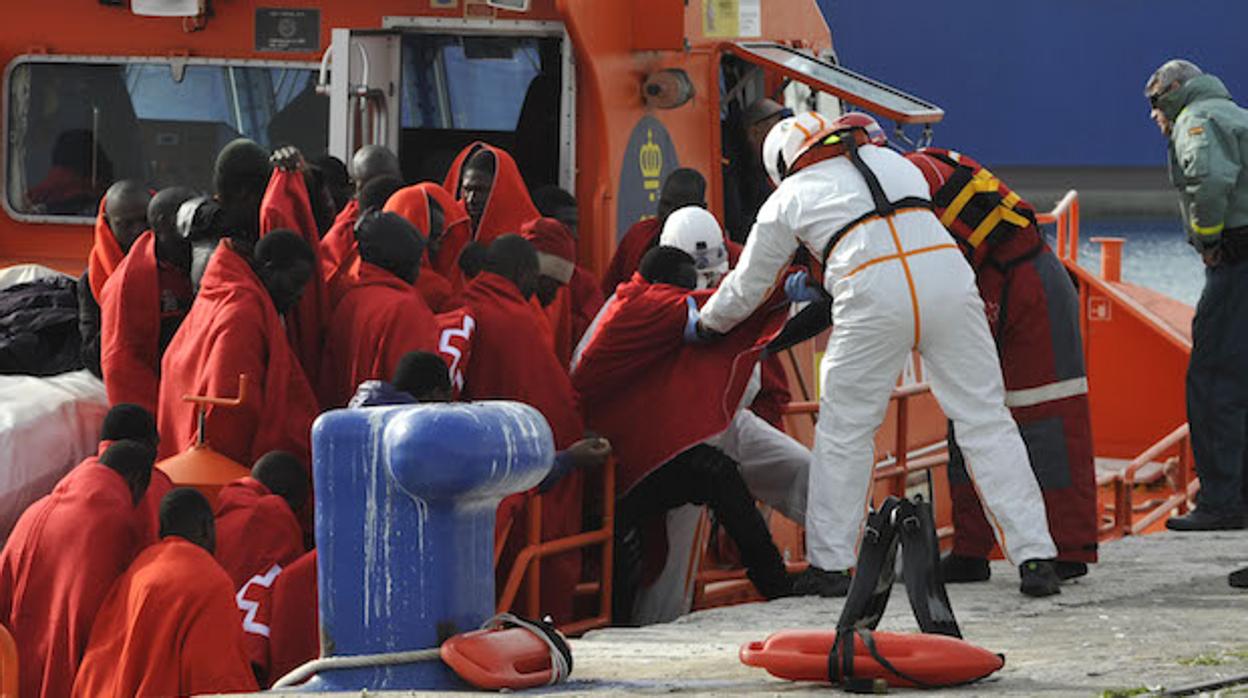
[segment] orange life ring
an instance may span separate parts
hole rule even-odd
[[[877,653],[897,670],[890,670],[875,659],[861,636],[854,638],[853,678],[866,680],[881,679],[896,687],[942,687],[969,683],[986,677],[1004,667],[1004,657],[956,638],[932,634],[884,632],[872,632]],[[743,664],[764,669],[776,677],[796,681],[828,682],[828,656],[837,634],[834,630],[784,630],[772,634],[765,641],[746,643],[738,653]],[[904,677],[916,679],[922,683],[916,683]]]

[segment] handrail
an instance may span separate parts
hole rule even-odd
[[[543,496],[532,496],[525,504],[528,518],[526,546],[516,555],[496,607],[500,613],[510,610],[516,601],[523,583],[528,582],[527,592],[524,602],[524,614],[530,618],[540,618],[540,563],[543,558],[582,548],[601,547],[604,554],[600,568],[602,580],[598,587],[599,611],[596,616],[561,625],[559,629],[569,636],[612,624],[611,607],[613,588],[614,521],[615,515],[616,464],[613,457],[602,467],[603,495],[603,508],[601,528],[542,542],[541,513]],[[502,549],[502,541],[496,543],[496,566]]]
[[[948,455],[926,456],[910,460],[908,437],[909,415],[909,402],[911,398],[931,393],[931,388],[927,382],[908,384],[894,388],[889,399],[897,403],[894,442],[892,456],[894,463],[882,467],[877,463],[873,468],[873,477],[874,481],[889,480],[889,494],[901,497],[905,496],[909,473],[928,471],[948,463]],[[819,403],[812,401],[790,402],[784,409],[784,414],[812,414],[818,411]]]
[[[1198,486],[1198,481],[1191,479],[1190,436],[1189,424],[1184,423],[1156,442],[1132,460],[1128,466],[1113,479],[1115,505],[1113,530],[1121,535],[1138,534],[1177,507],[1185,512],[1193,486]],[[1139,522],[1133,522],[1135,477],[1139,470],[1175,447],[1179,448],[1178,482],[1175,489],[1179,491],[1157,507]]]

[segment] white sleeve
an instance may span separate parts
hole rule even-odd
[[[706,328],[723,333],[729,331],[755,311],[780,280],[779,276],[787,268],[799,244],[792,221],[796,219],[797,200],[778,189],[763,205],[752,228],[737,265],[723,280],[717,290],[701,310],[701,322]]]

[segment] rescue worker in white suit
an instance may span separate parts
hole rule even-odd
[[[971,268],[930,208],[929,189],[919,170],[889,148],[872,145],[863,127],[810,112],[785,119],[772,128],[764,144],[763,162],[777,188],[761,209],[737,267],[727,275],[686,336],[709,342],[751,315],[773,288],[801,244],[823,264],[822,288],[832,296],[833,330],[820,367],[822,393],[810,479],[806,523],[808,556],[814,571],[802,578],[802,593],[842,597],[847,591],[871,491],[874,436],[884,417],[892,390],[912,349],[919,350],[935,398],[955,426],[965,458],[1002,548],[1020,570],[1020,592],[1034,597],[1060,593],[1042,497],[1017,428],[1005,406],[1000,365]]]

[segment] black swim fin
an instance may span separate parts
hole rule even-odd
[[[896,524],[903,554],[903,567],[902,574],[912,609],[922,632],[961,638],[960,630],[939,571],[939,544],[931,504],[917,497],[913,500],[904,500],[897,508]]]

